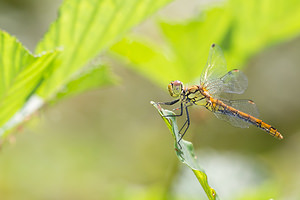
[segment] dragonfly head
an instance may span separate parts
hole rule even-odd
[[[180,96],[181,93],[183,89],[183,83],[181,81],[175,80],[177,81],[172,81],[168,86],[168,90],[170,94],[172,97],[176,97]]]

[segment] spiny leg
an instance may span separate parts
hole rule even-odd
[[[183,102],[181,102],[180,105],[180,114],[174,115],[166,115],[162,117],[178,117],[183,115],[183,107],[185,107],[185,111],[186,111],[187,118],[185,122],[179,131],[180,136],[181,135],[178,141],[177,142],[179,147],[182,148],[180,144],[180,142],[184,136],[188,129],[190,125],[190,119],[188,109],[188,107],[193,105],[194,104],[187,105],[183,105]],[[170,102],[159,102],[158,104],[168,105],[172,105],[180,101],[180,99],[175,100]],[[183,133],[181,133],[181,132],[185,126],[186,126],[186,127]],[[178,107],[177,109],[179,109]]]
[[[180,142],[184,136],[188,129],[190,125],[190,119],[188,109],[188,107],[192,106],[194,104],[187,105],[185,104],[183,105],[182,101],[181,104],[180,110],[181,110],[180,114],[176,115],[169,115],[171,116],[175,116],[175,117],[184,115],[183,114],[183,106],[185,109],[187,117],[185,122],[179,131],[180,136],[181,135],[178,141],[177,142],[180,148],[182,148],[180,144]],[[180,132],[184,129],[185,125],[186,127],[183,133]]]
[[[190,125],[190,119],[188,110],[188,106],[185,105],[185,109],[187,118],[186,121],[183,126],[180,130],[179,133],[180,133],[184,126],[187,124],[187,125],[183,133],[182,133],[180,138],[177,143],[178,143],[178,144],[181,148],[180,142],[184,136],[188,129]]]
[[[179,131],[180,134],[182,130],[189,121],[188,118],[189,120],[189,116],[187,116],[186,122],[185,120],[185,122]],[[185,105],[187,115],[188,115],[188,113],[188,112],[187,108],[193,105],[194,104],[189,104],[191,105]]]
[[[181,101],[180,106],[180,114],[169,115],[165,115],[162,117],[178,117],[183,115],[183,104]],[[176,100],[169,102],[159,102],[158,104],[168,105],[172,105],[180,101],[180,99],[176,99]]]
[[[180,99],[176,99],[176,100],[169,102],[159,102],[156,104],[170,105],[172,105],[178,102],[179,102]]]
[[[179,131],[180,134],[183,128],[184,128],[188,121],[187,119]]]

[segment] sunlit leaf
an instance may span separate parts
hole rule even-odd
[[[227,8],[230,12],[234,20],[232,22],[231,29],[226,42],[228,46],[227,50],[230,55],[228,61],[229,64],[238,65],[242,64],[251,56],[260,51],[268,46],[291,39],[300,34],[300,2],[295,0],[290,1],[280,0],[275,2],[270,0],[258,0],[250,1],[230,0]]]
[[[5,33],[1,33],[0,38],[0,74],[1,78],[0,91],[0,96],[1,100],[0,105],[1,110],[0,119],[1,134],[22,121],[22,119],[38,108],[34,107],[35,110],[29,108],[33,108],[30,103],[25,105],[32,95],[36,93],[45,101],[52,100],[57,96],[61,98],[77,94],[86,90],[114,82],[114,80],[106,67],[90,68],[89,63],[97,54],[102,53],[133,27],[152,14],[171,0],[152,1],[150,0],[145,1],[131,0],[127,1],[117,0],[74,0],[76,1],[65,0],[60,9],[58,19],[51,25],[50,29],[38,45],[36,49],[36,53],[45,55],[35,57],[30,53],[14,38]],[[59,48],[61,51],[58,56],[57,52],[50,53],[44,53],[54,51]],[[47,76],[43,76],[46,69],[47,71]]]
[[[189,142],[182,139],[180,142],[180,147],[178,144],[178,140],[179,140],[181,136],[179,133],[178,127],[176,122],[175,117],[163,117],[169,115],[174,115],[174,113],[168,110],[162,109],[159,104],[155,103],[156,102],[151,102],[151,103],[157,110],[168,127],[171,132],[173,137],[174,137],[174,148],[177,156],[180,161],[190,167],[194,173],[209,199],[212,200],[218,199],[218,197],[214,189],[210,187],[207,180],[207,176],[203,170],[199,165],[194,153],[194,149],[192,143]]]
[[[73,81],[71,81],[66,85],[64,89],[59,92],[56,99],[57,100],[78,94],[83,92],[84,91],[94,89],[103,86],[114,84],[116,81],[116,79],[112,74],[108,67],[104,65],[96,65],[98,66],[94,66],[87,69],[78,76],[75,77]]]
[[[132,62],[134,68],[147,76],[159,85],[164,86],[170,81],[179,79],[184,82],[189,82],[193,81],[199,77],[207,59],[209,46],[213,43],[218,43],[226,33],[230,18],[221,16],[228,15],[223,9],[218,8],[210,11],[204,16],[200,16],[196,19],[183,24],[178,24],[163,22],[159,23],[167,41],[165,46],[152,44],[148,41],[133,37],[127,38],[118,43],[112,47],[112,52],[116,53],[125,57]],[[210,37],[204,37],[201,35],[210,35]],[[141,54],[145,54],[148,56],[141,56]],[[153,54],[149,54],[150,51]]]
[[[296,37],[300,32],[300,1],[287,1],[281,0],[276,2],[269,0],[259,0],[249,1],[231,0],[218,7],[213,7],[202,12],[197,16],[184,22],[161,21],[159,24],[165,40],[163,44],[157,44],[149,38],[145,39],[139,39],[142,37],[130,36],[115,45],[111,48],[112,52],[120,57],[122,56],[131,63],[131,67],[157,84],[165,87],[166,83],[175,80],[180,80],[188,83],[192,81],[198,80],[207,58],[209,46],[213,43],[219,44],[223,48],[229,69],[239,68],[243,68],[247,60],[267,47],[275,44]],[[144,54],[150,54],[146,56],[140,56]]]
[[[54,96],[72,79],[73,75],[91,59],[108,48],[125,34],[129,30],[170,1],[166,0],[155,1],[149,0],[142,1],[136,0],[83,0],[69,1],[65,0],[59,11],[59,17],[52,25],[49,31],[44,38],[38,45],[36,52],[40,52],[50,50],[59,46],[64,48],[61,61],[56,62],[56,69],[52,75],[47,80],[39,94],[45,98],[49,98]]]
[[[141,42],[137,40],[133,41],[130,39],[125,38],[112,47],[113,52],[112,53],[120,59],[131,63],[130,67],[134,70],[138,70],[142,74],[147,77],[149,77],[152,81],[161,86],[165,86],[171,80],[175,77],[179,76],[178,70],[171,70],[177,66],[174,59],[174,55],[170,55],[166,56],[163,54],[162,50],[158,45],[146,43],[145,41]],[[154,75],[156,76],[150,76],[150,74]]]
[[[200,77],[200,74],[206,62],[209,48],[212,43],[219,43],[225,35],[230,22],[230,17],[223,17],[228,15],[224,9],[217,8],[208,12],[205,16],[201,15],[196,19],[184,24],[178,24],[163,22],[159,23],[161,28],[167,41],[165,45],[157,44],[153,44],[149,41],[134,37],[127,38],[118,43],[111,48],[112,52],[125,57],[128,60],[132,62],[133,68],[146,76],[161,86],[165,86],[169,82],[173,80],[180,80],[184,82],[189,82]],[[208,37],[204,35],[210,35]]]
[[[22,70],[24,68],[30,63],[34,60],[34,58],[28,50],[23,47],[21,43],[14,37],[11,36],[7,33],[3,31],[0,31],[0,68],[1,72],[0,75],[1,77],[0,82],[1,80],[0,89],[0,97],[3,98],[11,87],[13,83],[15,78]]]
[[[0,72],[1,76],[0,97],[0,126],[2,126],[19,110],[23,107],[30,97],[34,92],[41,84],[47,72],[52,69],[53,65],[51,64],[58,54],[57,51],[48,53],[35,57],[28,52],[15,38],[11,36],[7,33],[0,31]],[[0,136],[4,131],[6,130],[0,130]]]

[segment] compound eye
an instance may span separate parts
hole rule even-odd
[[[171,82],[168,86],[168,88],[170,95],[174,97],[178,97],[181,93],[183,89],[183,85],[182,82],[177,80],[178,81],[175,81]]]

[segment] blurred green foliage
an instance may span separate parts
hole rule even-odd
[[[283,41],[289,40],[300,34],[300,2],[280,0],[275,2],[270,0],[239,1],[241,0],[229,0],[222,5],[205,10],[198,15],[183,22],[175,22],[163,20],[159,20],[159,28],[162,34],[164,40],[164,44],[159,44],[151,39],[134,34],[125,38],[111,48],[112,52],[130,61],[132,69],[136,70],[160,86],[165,86],[169,81],[178,79],[184,82],[190,82],[199,77],[207,59],[209,46],[214,43],[219,44],[223,49],[228,65],[228,69],[241,68],[245,67],[245,62],[251,57],[267,47]]]

